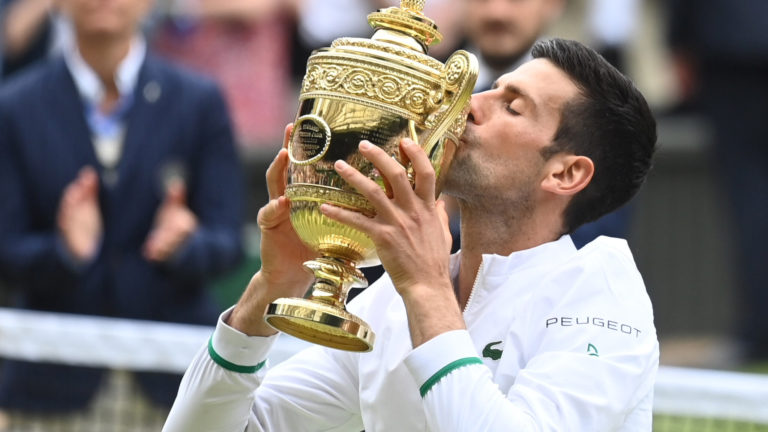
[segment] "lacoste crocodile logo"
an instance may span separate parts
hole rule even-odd
[[[496,342],[491,342],[485,346],[482,352],[483,357],[489,358],[493,360],[497,360],[501,358],[503,350],[494,348],[492,347],[499,344],[503,341],[498,341]]]

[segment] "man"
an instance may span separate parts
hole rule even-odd
[[[107,2],[60,0],[61,11],[73,22],[75,44],[68,47],[64,56],[34,68],[4,85],[0,93],[0,271],[19,289],[18,308],[203,324],[215,321],[216,308],[205,286],[211,278],[236,264],[241,256],[241,185],[229,118],[222,98],[215,85],[146,54],[146,44],[139,32],[140,20],[151,10],[151,0],[118,0]],[[103,374],[97,369],[6,361],[0,379],[0,407],[20,411],[66,412],[84,408],[97,390]],[[176,375],[141,374],[138,379],[153,402],[170,407],[181,377]]]
[[[360,354],[313,347],[265,372],[264,363],[276,333],[262,321],[266,305],[276,297],[302,296],[311,279],[299,266],[312,254],[297,239],[288,220],[289,204],[283,195],[288,154],[282,149],[267,174],[272,201],[260,211],[263,265],[234,309],[223,314],[207,348],[200,352],[187,372],[164,430],[169,431],[301,430],[436,431],[556,430],[561,431],[650,430],[653,382],[658,362],[658,348],[649,299],[624,240],[602,238],[578,251],[566,233],[629,200],[646,177],[655,143],[655,122],[644,99],[630,82],[591,50],[573,41],[553,40],[536,44],[531,61],[499,79],[492,90],[473,96],[466,131],[445,182],[445,192],[457,198],[462,216],[462,252],[449,257],[450,237],[443,203],[434,200],[434,172],[421,149],[405,138],[400,149],[413,164],[416,185],[412,188],[403,169],[378,148],[363,141],[359,149],[390,183],[389,194],[341,160],[334,165],[339,174],[372,202],[378,214],[372,218],[323,204],[324,215],[365,231],[374,241],[387,274],[349,304],[349,309],[370,324],[378,336],[373,352]]]
[[[515,69],[523,63],[531,59],[531,49],[536,41],[542,37],[561,14],[566,4],[565,0],[467,0],[466,27],[467,48],[478,56],[480,63],[480,71],[475,91],[483,91],[488,90],[496,78]],[[601,235],[626,238],[628,234],[632,210],[631,205],[626,205],[591,223],[586,224],[571,234],[576,247],[581,247]],[[456,218],[453,214],[454,251],[459,246]]]
[[[764,27],[768,14],[768,2],[756,0],[736,2],[720,0],[693,1],[675,0],[665,3],[669,19],[669,39],[681,87],[682,102],[699,110],[711,127],[713,172],[722,184],[734,249],[732,263],[736,284],[741,291],[736,337],[741,345],[738,361],[768,364],[768,321],[764,318],[768,309],[768,256],[765,246],[768,241],[768,148],[765,137],[768,132],[768,34]]]

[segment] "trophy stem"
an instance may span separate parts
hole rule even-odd
[[[353,262],[345,259],[326,256],[311,261],[305,262],[304,266],[314,273],[316,279],[310,299],[322,302],[330,306],[345,309],[345,305],[348,294],[351,287],[366,287],[368,283],[361,271],[357,269]]]
[[[304,266],[315,274],[316,280],[312,288],[312,294],[308,299],[290,298],[278,299],[269,305],[265,318],[267,323],[278,330],[304,340],[329,347],[350,351],[365,352],[372,350],[375,335],[368,324],[346,310],[345,303],[349,289],[353,286],[367,286],[367,282],[361,271],[356,268],[353,261],[335,257],[324,256],[313,260],[305,262]]]

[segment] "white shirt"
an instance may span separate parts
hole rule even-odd
[[[625,241],[602,237],[577,251],[568,235],[559,240],[507,256],[485,255],[463,316],[468,329],[443,333],[413,350],[410,340],[404,305],[388,277],[384,277],[352,301],[348,308],[371,325],[377,334],[374,350],[368,353],[352,353],[314,346],[267,371],[265,366],[256,373],[235,373],[219,365],[259,365],[266,357],[275,338],[248,337],[220,321],[208,347],[200,351],[186,373],[164,431],[355,431],[377,432],[384,431],[651,431],[653,383],[658,366],[658,347],[650,301]],[[453,271],[457,272],[458,256],[452,256]]]
[[[102,166],[109,169],[114,168],[118,163],[122,153],[122,147],[125,130],[124,115],[131,105],[135,87],[138,83],[140,70],[146,55],[146,42],[142,36],[136,36],[132,42],[128,54],[120,63],[115,74],[114,79],[120,98],[113,113],[104,114],[99,109],[105,97],[105,89],[103,83],[96,73],[83,59],[74,40],[64,48],[64,58],[79,94],[85,105],[85,115],[91,131],[95,154]]]

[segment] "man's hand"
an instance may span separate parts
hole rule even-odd
[[[263,321],[263,315],[268,304],[280,297],[303,297],[314,278],[303,266],[304,262],[318,256],[302,242],[294,230],[289,219],[290,211],[290,203],[284,195],[287,181],[287,169],[289,162],[287,147],[293,125],[288,125],[285,130],[284,145],[267,170],[266,179],[270,201],[258,213],[257,220],[261,233],[261,255],[262,267],[251,280],[244,294],[229,317],[229,325],[249,335],[267,336],[277,332]]]
[[[80,263],[88,262],[94,258],[97,252],[103,231],[102,217],[99,206],[98,197],[99,181],[96,171],[91,167],[84,167],[78,174],[77,178],[70,183],[64,190],[59,206],[57,217],[58,229],[65,246],[73,258]]]
[[[177,252],[182,245],[198,227],[198,219],[186,205],[186,188],[183,182],[179,180],[175,180],[168,185],[165,198],[156,212],[154,225],[145,242],[143,251],[145,258],[151,261],[160,262],[165,262]]]
[[[386,189],[382,190],[379,185],[342,161],[336,161],[335,169],[345,180],[369,200],[376,210],[376,217],[370,218],[360,213],[325,204],[320,207],[326,216],[364,232],[374,241],[380,259],[405,303],[414,347],[443,332],[465,327],[450,280],[449,261],[451,238],[448,226],[448,216],[443,202],[435,200],[435,173],[429,159],[421,148],[409,139],[403,139],[400,145],[401,155],[412,162],[416,186],[411,186],[404,168],[381,149],[365,141],[360,144],[360,153],[373,163],[383,177]]]

